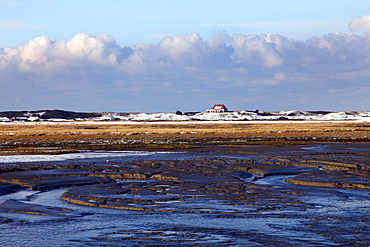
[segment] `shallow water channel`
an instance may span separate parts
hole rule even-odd
[[[214,213],[184,213],[173,210],[166,212],[125,210],[77,205],[59,199],[60,195],[71,188],[65,188],[43,191],[23,190],[0,196],[0,204],[10,200],[36,205],[69,209],[63,216],[51,216],[9,212],[0,212],[0,219],[9,219],[6,223],[0,223],[0,246],[147,246],[151,245],[160,246],[166,245],[173,246],[337,246],[370,246],[370,190],[351,190],[339,188],[327,188],[293,185],[284,181],[293,176],[291,170],[298,172],[309,171],[309,168],[293,167],[288,172],[263,176],[241,176],[240,180],[248,184],[247,194],[253,194],[254,203],[226,203],[216,197],[199,198],[195,201],[166,201],[159,203],[164,209],[189,208],[210,208]],[[46,163],[50,162],[62,164],[87,163],[106,166],[109,158],[109,163],[124,162],[131,160],[169,160],[193,159],[201,157],[215,157],[214,153],[201,154],[173,153],[147,153],[114,154],[82,156],[67,159],[40,161]],[[255,159],[270,155],[279,155],[279,153],[259,155],[222,154],[222,158],[231,159]],[[325,145],[290,153],[289,155],[310,155],[309,152],[325,152]],[[39,162],[34,160],[21,160],[15,162]],[[285,197],[273,197],[283,192]],[[119,181],[124,184],[131,181]]]

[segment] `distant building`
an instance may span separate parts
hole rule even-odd
[[[223,104],[217,104],[213,106],[212,109],[206,110],[206,112],[211,113],[217,113],[228,112],[228,111],[227,107]]]

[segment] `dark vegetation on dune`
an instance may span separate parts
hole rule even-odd
[[[8,111],[0,112],[0,117],[6,117],[10,118],[15,117],[36,116],[41,118],[42,119],[50,119],[54,118],[59,119],[68,119],[83,118],[87,118],[98,117],[102,115],[101,113],[83,112],[78,112],[59,110],[41,110],[37,111]]]

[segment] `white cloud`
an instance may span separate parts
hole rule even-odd
[[[280,72],[276,74],[275,73],[274,79],[276,79],[278,81],[282,81],[286,79],[286,74],[284,73],[280,73]]]
[[[229,95],[230,102],[234,99],[233,95],[246,92],[261,93],[273,86],[277,90],[298,90],[301,94],[322,86],[327,91],[334,90],[338,87],[342,88],[355,83],[363,84],[369,76],[370,58],[370,40],[365,35],[333,33],[320,37],[313,37],[307,40],[292,40],[280,34],[236,34],[230,35],[224,32],[220,32],[210,39],[204,41],[199,34],[177,35],[163,38],[158,44],[137,44],[122,48],[112,36],[105,34],[94,36],[81,32],[68,40],[58,40],[45,36],[38,37],[13,49],[9,48],[0,49],[0,81],[3,87],[21,88],[26,82],[30,92],[47,94],[53,88],[55,94],[68,91],[70,95],[77,95],[79,90],[85,95],[92,95],[96,92],[105,92],[110,95],[116,95],[115,100],[125,94],[135,100],[140,99],[130,94],[141,94],[140,100],[155,94],[165,96],[163,86],[169,92],[177,92],[182,98],[203,97],[215,98],[219,95]],[[369,15],[354,19],[349,25],[352,30],[367,27],[367,19]],[[267,94],[256,98],[268,98]],[[189,95],[183,96],[189,91]]]
[[[112,36],[104,34],[94,37],[84,33],[81,33],[76,35],[70,40],[65,43],[65,47],[61,47],[65,52],[66,50],[65,59],[71,58],[80,61],[84,60],[88,62],[104,65],[107,64],[113,64],[117,63],[117,60],[120,53],[120,46]]]
[[[201,58],[202,54],[204,54],[203,50],[204,46],[203,45],[203,41],[199,34],[194,33],[190,35],[178,35],[171,37],[167,37],[162,40],[159,44],[159,48],[160,48],[164,55],[166,55],[171,58],[171,60],[178,62],[197,63]]]
[[[41,64],[47,62],[49,54],[48,50],[49,50],[51,46],[55,43],[55,40],[46,36],[40,36],[42,37],[38,37],[33,40],[29,41],[26,45],[22,45],[18,47],[18,50],[21,61],[25,63],[32,63]]]
[[[280,55],[276,47],[276,43],[271,40],[275,38],[273,34],[260,35],[262,36],[254,35],[248,35],[234,34],[230,43],[235,51],[233,55],[233,59],[238,62],[244,63],[246,65],[260,65],[261,61],[264,66],[269,68],[283,65],[283,59]]]
[[[118,62],[126,56],[129,49],[122,49],[113,37],[105,34],[94,37],[83,33],[75,35],[71,40],[55,40],[46,36],[41,36],[34,39],[23,45],[21,45],[14,49],[7,48],[3,50],[3,54],[0,53],[0,63],[4,68],[8,65],[16,65],[20,72],[47,74],[60,73],[78,68],[91,69],[98,67],[101,73],[105,73],[103,71],[106,66],[111,67],[117,66]]]
[[[235,34],[231,36],[222,32],[211,39],[204,41],[198,34],[180,35],[165,38],[157,44],[138,44],[127,47],[121,47],[112,36],[104,34],[97,36],[92,36],[81,32],[68,40],[55,40],[46,36],[38,37],[14,49],[6,48],[0,54],[0,64],[3,69],[10,65],[16,66],[20,72],[37,73],[45,74],[69,71],[71,73],[77,69],[102,74],[107,70],[111,73],[131,75],[172,74],[196,74],[203,71],[213,71],[241,69],[254,73],[277,68],[293,70],[303,72],[310,68],[324,65],[326,71],[335,71],[342,66],[349,70],[356,68],[362,64],[367,64],[370,60],[370,45],[367,39],[361,35],[333,33],[320,38],[314,37],[305,41],[295,41],[278,34],[250,35]]]
[[[349,21],[348,27],[351,31],[368,30],[370,30],[370,14],[366,14],[361,17],[358,17],[354,19],[350,22]]]

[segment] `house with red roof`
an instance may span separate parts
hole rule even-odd
[[[213,109],[206,110],[206,112],[211,113],[219,113],[228,112],[228,111],[227,107],[223,104],[216,104],[211,108]]]

